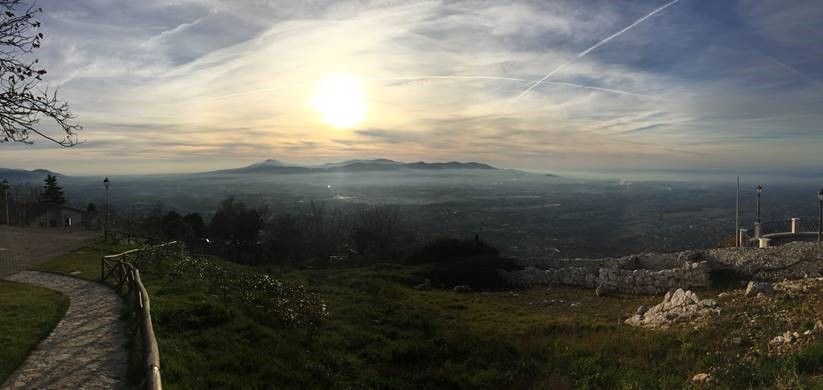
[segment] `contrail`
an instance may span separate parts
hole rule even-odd
[[[658,8],[619,31],[600,41],[594,45],[581,52],[577,55],[576,59],[582,58],[594,50],[605,44],[641,23],[647,19],[662,11],[681,0],[673,0]],[[538,86],[554,74],[566,66],[574,61],[574,58],[562,64],[553,70],[536,82],[532,84],[525,90],[518,95],[513,101],[516,101],[528,93],[533,89]]]
[[[433,76],[411,76],[389,77],[363,78],[363,80],[372,81],[406,80],[440,79],[466,79],[470,80],[474,79],[479,80],[498,80],[507,81],[528,82],[529,80],[521,78],[494,76],[473,76],[469,75],[465,76],[461,75],[437,75]]]
[[[772,62],[788,71],[797,75],[815,84],[819,87],[823,87],[823,83],[812,77],[785,63],[780,61],[775,58],[765,54],[761,53],[768,59]]]
[[[370,78],[363,79],[376,81],[385,80],[411,80],[434,79],[480,79],[497,80],[523,82],[529,82],[529,80],[521,78],[494,76],[463,76],[458,75],[454,76],[418,76],[396,77]],[[565,82],[549,82],[544,80],[545,85],[546,84],[571,87],[576,88],[587,89],[611,93],[640,97],[647,97],[649,96],[621,90]]]
[[[408,76],[363,78],[360,80],[369,81],[411,80],[439,79],[470,80],[493,80],[519,82],[522,83],[531,82],[531,80],[522,78],[498,76],[478,75],[431,75],[427,76]],[[647,97],[649,96],[621,90],[564,82],[552,82],[544,81],[544,84],[554,85],[593,90],[617,94],[640,97]],[[260,89],[245,91],[213,97],[218,100],[260,93],[270,92],[283,90],[283,88],[266,88]]]
[[[578,88],[587,89],[618,94],[639,97],[647,98],[651,96],[630,92],[621,90],[606,88],[584,85],[572,83],[562,82],[558,82],[544,81],[543,84],[544,84],[573,87]]]
[[[520,78],[480,75],[481,76],[468,75],[464,76],[458,75],[436,75],[432,76],[413,76],[391,77],[383,77],[361,78],[359,80],[370,81],[408,80],[441,79],[486,80],[516,81],[517,82],[528,82],[529,80]],[[229,94],[213,97],[213,99],[223,99],[259,93],[271,92],[283,90],[282,86],[277,88],[267,88],[245,91]],[[310,83],[304,83],[305,86]]]

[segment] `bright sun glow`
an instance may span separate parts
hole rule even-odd
[[[349,128],[362,122],[365,118],[367,111],[367,105],[365,96],[360,80],[354,77],[346,75],[333,75],[325,78],[318,82],[315,93],[310,102],[311,107],[322,116],[324,122],[337,128]]]

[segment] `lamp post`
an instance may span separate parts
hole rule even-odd
[[[8,191],[10,187],[9,186],[8,182],[5,178],[0,185],[2,188],[4,194],[5,214],[4,212],[5,218],[5,223],[7,226],[10,225],[9,211],[8,204]]]
[[[109,196],[109,190],[110,182],[108,177],[106,177],[103,182],[106,190],[106,217],[104,229],[104,240],[107,240],[108,236],[109,222],[110,213]]]
[[[823,238],[823,188],[821,188],[817,195],[818,196],[819,204],[819,210],[818,231],[818,243],[820,243]]]
[[[761,194],[763,190],[762,186],[758,185],[756,189],[757,193],[757,202],[756,219],[756,223],[760,224],[761,220]]]

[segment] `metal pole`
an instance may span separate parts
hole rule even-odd
[[[760,191],[758,191],[757,196],[757,209],[756,214],[757,212],[756,218],[756,222],[759,223],[761,222],[760,214],[761,210],[761,195]]]
[[[820,244],[823,239],[823,200],[819,200],[819,210],[818,231],[818,244]]]
[[[10,226],[9,210],[8,205],[8,191],[9,187],[7,185],[3,185],[4,193],[5,213],[5,222],[7,226]]]
[[[742,245],[741,241],[739,221],[739,211],[740,189],[740,178],[741,177],[737,176],[737,185],[736,206],[735,215],[736,219],[735,232],[735,239],[736,247],[740,247]]]
[[[110,211],[109,190],[108,185],[106,185],[106,218],[105,227],[104,231],[105,231],[104,237],[107,241],[108,237]]]

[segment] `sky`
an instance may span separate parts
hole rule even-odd
[[[480,161],[503,167],[537,170],[674,170],[720,172],[816,172],[823,169],[823,2],[783,0],[578,1],[455,1],[71,0],[39,0],[45,38],[37,56],[48,71],[44,86],[58,87],[84,127],[80,145],[65,149],[38,139],[34,145],[0,144],[0,167],[46,168],[73,175],[191,172],[242,166],[268,158],[307,164],[349,159],[383,157],[403,161]],[[357,85],[358,93],[344,92],[317,108],[318,91],[337,77]],[[328,123],[328,110],[360,114],[343,127]]]

